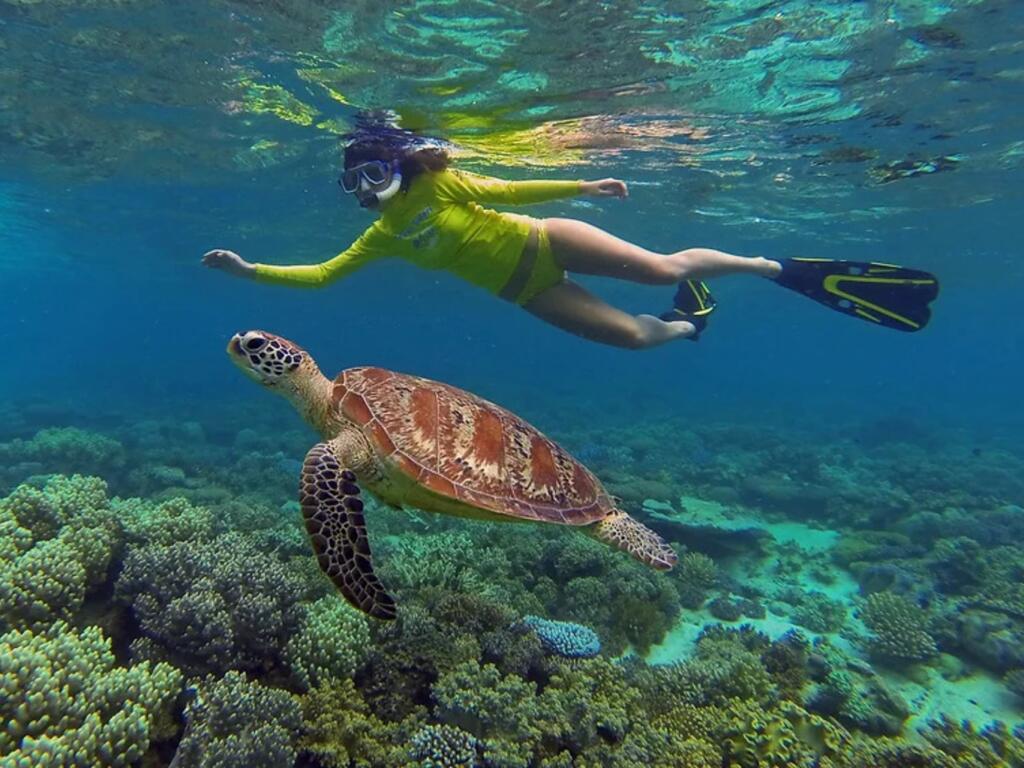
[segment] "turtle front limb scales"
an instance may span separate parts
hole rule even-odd
[[[303,465],[300,490],[300,504],[308,536],[319,564],[349,603],[370,615],[382,619],[393,619],[397,616],[395,603],[373,571],[372,557],[368,541],[356,471],[350,468],[351,446],[343,443],[344,433],[328,443],[318,443],[308,452]]]

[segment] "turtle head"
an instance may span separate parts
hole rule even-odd
[[[289,340],[261,330],[251,330],[234,335],[228,345],[227,351],[233,362],[238,366],[250,377],[267,387],[286,392],[294,380],[302,375],[303,363],[310,359],[308,353]]]
[[[326,411],[331,383],[325,378],[308,352],[289,340],[261,330],[251,330],[234,334],[227,347],[227,353],[232,360],[245,374],[265,387],[284,396],[294,404],[304,416],[315,424],[319,423],[319,415]]]

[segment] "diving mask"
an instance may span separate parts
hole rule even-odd
[[[402,181],[402,174],[393,168],[392,163],[376,160],[372,160],[345,169],[338,183],[346,194],[355,194],[360,188],[363,181],[374,187],[384,185],[383,189],[371,194],[360,195],[360,205],[365,208],[374,207],[390,199],[399,191]]]

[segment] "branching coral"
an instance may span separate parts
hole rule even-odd
[[[370,633],[365,616],[336,595],[328,595],[310,606],[301,628],[288,642],[286,656],[294,679],[304,690],[331,679],[342,679],[351,677],[365,658],[370,646]]]
[[[550,620],[531,615],[523,618],[523,623],[534,631],[547,651],[566,658],[590,658],[600,653],[601,648],[600,639],[590,628],[575,623]]]
[[[242,672],[230,671],[222,678],[208,677],[196,685],[185,713],[187,727],[172,764],[173,768],[279,768],[292,765],[297,755],[296,745],[302,722],[300,705],[296,698],[285,691],[266,687],[247,678]]]
[[[104,580],[111,557],[119,539],[119,530],[112,512],[107,507],[105,483],[96,478],[57,476],[49,480],[42,489],[23,484],[0,503],[0,623],[12,627],[41,627],[58,618],[71,619],[81,606],[87,591]]]
[[[181,674],[169,665],[142,663],[126,668],[116,666],[109,639],[96,626],[77,632],[60,620],[43,632],[12,631],[0,637],[0,717],[6,725],[0,733],[0,765],[11,766],[82,765],[129,766],[141,759],[152,739],[169,737],[175,730],[169,712],[181,688]]]
[[[116,499],[111,502],[111,507],[121,522],[129,544],[153,544],[168,545],[179,542],[206,540],[212,538],[214,530],[214,514],[206,508],[194,505],[186,499],[178,497],[158,503],[153,503],[134,498],[125,500]]]
[[[10,443],[0,444],[0,464],[13,464],[25,462],[34,462],[40,465],[40,473],[102,473],[118,469],[126,463],[123,446],[117,441],[105,436],[72,427],[42,429],[30,440],[16,439]]]
[[[880,592],[868,596],[860,613],[863,623],[874,633],[868,644],[871,652],[884,659],[894,659],[915,661],[929,658],[937,652],[936,644],[928,631],[928,617],[926,612],[896,593]]]
[[[287,639],[294,633],[301,617],[302,584],[277,560],[257,548],[241,534],[228,533],[208,542],[185,542],[165,546],[153,545],[130,551],[116,586],[118,598],[132,607],[144,635],[132,647],[141,656],[155,655],[172,660],[194,673],[215,672],[231,669],[264,669],[279,662]]]
[[[477,765],[478,755],[478,742],[476,738],[458,728],[445,725],[426,725],[413,735],[410,745],[410,755],[421,768],[472,768]]]
[[[535,685],[516,676],[504,676],[492,665],[469,661],[457,667],[440,678],[433,688],[437,717],[444,723],[458,727],[481,740],[485,747],[485,755],[490,763],[507,768],[527,767],[534,747],[541,737],[543,724],[552,716],[538,706]]]
[[[329,679],[314,687],[302,699],[304,733],[300,741],[300,748],[316,758],[318,763],[330,768],[347,768],[351,766],[385,768],[404,765],[408,756],[408,747],[402,745],[402,735],[397,724],[384,722],[373,715],[364,699],[351,680]],[[406,722],[410,725],[418,721],[417,715],[411,715]]]

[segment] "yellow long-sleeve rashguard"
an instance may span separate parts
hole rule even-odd
[[[483,208],[480,204],[533,204],[579,195],[581,181],[506,181],[460,171],[447,170],[439,172],[425,172],[414,178],[407,193],[399,193],[382,209],[381,216],[346,251],[321,264],[282,266],[255,264],[257,280],[268,283],[317,287],[338,280],[379,257],[399,257],[425,269],[445,270],[498,295],[516,270],[533,223],[530,218]],[[562,270],[555,265],[543,228],[539,230],[538,256],[525,289],[515,299],[522,304],[562,278]]]

